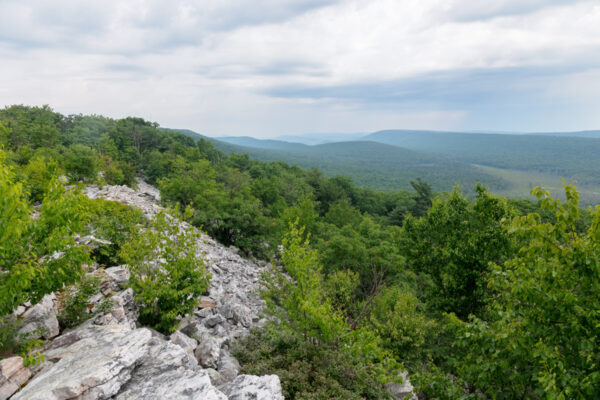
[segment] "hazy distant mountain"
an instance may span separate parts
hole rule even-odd
[[[291,135],[286,135],[277,137],[276,139],[289,142],[302,143],[302,144],[313,145],[337,142],[350,141],[357,140],[366,135],[368,133],[309,133],[311,134]]]
[[[283,150],[304,149],[307,145],[298,143],[294,143],[280,140],[264,139],[258,139],[246,136],[238,137],[233,137],[220,137],[214,138],[217,140],[237,145],[242,146],[253,148],[258,148],[276,150]]]
[[[590,130],[586,131],[564,132],[541,132],[531,133],[531,135],[557,136],[573,137],[592,138],[600,138],[600,130]]]

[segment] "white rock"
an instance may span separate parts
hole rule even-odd
[[[114,266],[116,267],[111,267],[104,270],[104,272],[108,277],[108,278],[112,280],[121,288],[125,287],[130,278],[130,273],[129,269],[124,266]]]
[[[54,294],[50,294],[43,297],[41,301],[22,314],[23,326],[19,329],[18,334],[23,335],[28,334],[28,339],[43,337],[47,339],[53,338],[59,334],[59,324],[56,316],[54,302],[55,297]]]
[[[197,360],[199,364],[206,368],[212,368],[217,369],[220,356],[221,347],[222,341],[220,341],[216,338],[212,337],[208,337],[200,342],[194,353]]]
[[[239,375],[235,380],[218,387],[227,396],[229,400],[284,400],[282,393],[279,377],[276,375],[269,375],[260,377],[249,375]]]
[[[414,389],[408,378],[407,372],[402,372],[398,374],[402,377],[402,383],[397,383],[393,382],[385,385],[387,391],[391,394],[394,399],[399,400],[405,399],[408,400],[417,400],[417,396],[413,391]]]
[[[171,343],[178,345],[194,358],[194,351],[198,344],[198,342],[194,339],[189,337],[181,332],[177,331],[170,335],[170,339]]]

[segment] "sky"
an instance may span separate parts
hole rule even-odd
[[[486,131],[558,131],[600,129],[600,0],[235,0],[162,1],[154,0],[0,0],[0,106],[14,104],[47,105],[64,114],[99,114],[115,118],[138,116],[171,128],[185,128],[213,136],[236,135],[270,137],[316,132],[369,132],[384,129],[420,129]]]

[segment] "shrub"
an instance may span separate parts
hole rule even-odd
[[[74,181],[92,181],[96,179],[98,170],[99,159],[96,153],[92,148],[82,145],[77,144],[69,147],[64,156],[64,167],[70,179]]]
[[[40,202],[48,191],[49,190],[51,181],[61,175],[62,171],[55,160],[46,158],[42,156],[36,156],[25,166],[22,173],[24,182],[24,186],[29,195],[30,200],[33,202]]]
[[[119,255],[121,247],[128,241],[138,225],[145,221],[140,210],[118,202],[101,199],[88,200],[88,207],[91,215],[89,231],[98,237],[110,242],[110,244],[100,246],[92,252],[92,258],[97,262],[108,266],[121,264],[125,262]]]
[[[90,298],[98,292],[100,280],[97,276],[86,276],[75,285],[68,288],[61,294],[60,299],[62,303],[62,308],[57,317],[62,328],[71,328],[98,314],[102,314],[108,312],[112,306],[112,301],[108,298],[104,298],[96,305],[94,311],[90,307]]]
[[[125,185],[134,188],[136,187],[136,179],[135,181],[136,170],[134,166],[124,161],[109,161],[104,169],[104,177],[107,183],[113,185]]]
[[[85,222],[86,212],[82,195],[75,190],[66,190],[56,179],[50,182],[48,192],[44,198],[37,219],[30,218],[32,210],[26,200],[26,194],[21,184],[16,182],[12,170],[4,164],[4,153],[0,152],[0,315],[10,313],[20,304],[26,301],[37,302],[45,295],[77,281],[83,275],[81,264],[90,262],[87,247],[78,245],[74,238],[75,234],[81,232]]]
[[[177,328],[178,316],[192,312],[198,304],[198,297],[205,292],[209,284],[210,276],[206,271],[202,257],[198,257],[196,241],[200,239],[200,233],[191,229],[187,230],[181,227],[179,220],[170,216],[164,211],[155,216],[148,229],[139,229],[132,236],[131,240],[122,247],[120,255],[130,267],[131,273],[130,284],[135,293],[136,299],[140,306],[140,322],[165,333],[171,333]],[[189,207],[184,216],[189,217],[192,211]]]

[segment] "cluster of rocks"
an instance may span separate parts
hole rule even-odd
[[[204,259],[212,277],[207,296],[203,297],[196,312],[182,319],[178,330],[168,337],[150,329],[136,327],[137,311],[131,289],[126,289],[129,273],[126,266],[111,267],[94,273],[102,277],[101,291],[89,301],[99,304],[107,295],[111,295],[113,306],[110,313],[98,315],[72,330],[60,333],[57,317],[58,302],[54,294],[46,296],[39,304],[20,306],[16,313],[23,323],[22,331],[51,340],[42,351],[45,361],[30,371],[23,366],[23,360],[18,357],[2,361],[13,363],[2,368],[0,379],[0,400],[7,399],[233,399],[283,400],[279,378],[275,375],[261,376],[240,375],[240,366],[229,350],[234,340],[248,333],[251,328],[261,323],[260,313],[264,305],[258,294],[261,273],[268,268],[267,263],[247,260],[238,255],[236,249],[225,247],[203,234],[197,244],[197,249]],[[161,210],[159,191],[139,180],[137,190],[122,186],[87,187],[86,194],[91,198],[101,197],[138,207],[149,218]],[[103,240],[92,237],[86,237],[79,240],[94,243]],[[181,223],[182,229],[195,229],[187,224]],[[21,369],[16,368],[15,360],[20,360]]]

